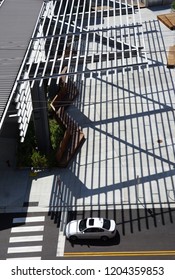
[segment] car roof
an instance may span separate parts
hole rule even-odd
[[[87,218],[87,227],[102,227],[103,225],[104,219],[102,218]]]

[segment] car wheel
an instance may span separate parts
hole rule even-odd
[[[76,241],[78,239],[77,236],[73,236],[75,235],[71,236],[70,237],[71,242],[72,241]]]
[[[106,241],[109,239],[107,236],[103,236],[102,235],[101,240]]]

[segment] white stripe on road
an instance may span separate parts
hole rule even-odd
[[[24,226],[20,227],[14,227],[11,229],[11,233],[20,232],[29,232],[38,231],[42,231],[44,230],[44,226]]]
[[[36,241],[43,241],[43,236],[41,235],[37,235],[35,236],[22,236],[14,237],[10,237],[9,243],[24,242],[28,242],[33,241],[31,242]]]
[[[38,216],[34,217],[21,217],[15,218],[13,219],[13,223],[21,223],[36,222],[41,222],[45,221],[45,216]]]
[[[56,256],[59,257],[64,256],[65,244],[66,236],[65,238],[64,232],[67,220],[67,211],[63,212],[61,214],[60,222],[60,226],[58,234],[58,238],[57,249]]]
[[[27,246],[23,247],[12,247],[8,248],[7,254],[8,252],[8,254],[13,253],[21,253],[36,252],[41,252],[42,250],[42,246]]]
[[[19,258],[18,257],[16,258],[8,258],[5,260],[41,260],[41,257],[25,257],[21,258],[23,257]]]
[[[65,242],[66,237],[65,236],[63,232],[64,231],[59,231],[59,235],[58,239],[57,250],[56,256],[59,257],[64,256]]]

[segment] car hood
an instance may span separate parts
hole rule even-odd
[[[71,234],[72,235],[75,234],[79,232],[79,222],[81,221],[74,220],[70,222],[69,222],[66,227],[66,237],[69,238]]]

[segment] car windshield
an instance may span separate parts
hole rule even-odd
[[[103,228],[109,230],[110,228],[110,220],[104,219],[103,224]]]
[[[84,219],[80,221],[79,226],[79,230],[82,231],[86,228],[87,219]]]

